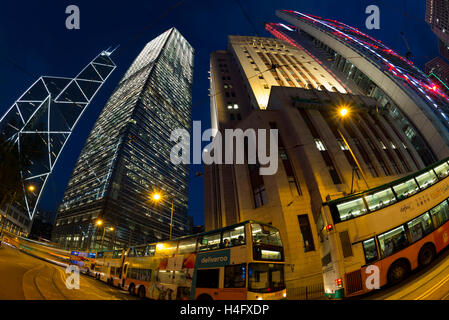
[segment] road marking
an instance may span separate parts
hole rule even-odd
[[[435,292],[437,290],[446,283],[449,279],[449,275],[448,275],[441,280],[434,286],[413,300],[420,300],[426,296],[428,296]]]

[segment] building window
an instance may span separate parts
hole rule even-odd
[[[342,139],[337,139],[337,141],[340,147],[340,149],[344,151],[345,150],[349,150],[347,146]]]
[[[316,144],[316,146],[319,151],[323,151],[327,150],[322,141],[320,140],[322,139],[314,139]]]
[[[303,241],[304,252],[314,251],[315,249],[312,232],[311,229],[309,219],[307,214],[303,214],[305,215],[299,215],[297,216]]]
[[[262,206],[267,203],[266,193],[265,186],[263,185],[258,187],[253,190],[254,194],[255,207],[257,208]]]
[[[260,165],[258,164],[252,165],[254,164],[248,164],[248,167],[250,175],[250,180],[253,192],[253,196],[254,200],[255,208],[261,207],[262,206],[268,202],[265,188],[264,183],[263,176],[260,175],[259,172]]]

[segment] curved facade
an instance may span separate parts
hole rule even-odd
[[[393,113],[398,113],[398,120],[409,123],[403,125],[403,129],[407,136],[418,150],[423,161],[428,164],[449,155],[449,97],[410,61],[401,56],[381,42],[361,32],[357,29],[334,20],[326,19],[289,10],[279,10],[276,15],[295,26],[293,31],[277,26],[277,30],[289,39],[294,41],[298,37],[307,39],[315,45],[314,49],[330,56],[335,67],[346,80],[350,79],[354,84],[359,79],[354,79],[355,74],[365,82],[366,86],[355,85],[363,93],[376,98]],[[337,68],[340,62],[341,69]]]

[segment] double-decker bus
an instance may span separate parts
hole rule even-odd
[[[107,283],[111,285],[119,287],[121,286],[122,272],[123,264],[125,256],[125,249],[118,249],[118,250],[98,252],[95,259],[95,265],[92,272],[93,276],[97,279]]]
[[[85,252],[75,251],[71,251],[70,258],[70,264],[78,266],[81,272],[86,274],[89,275],[94,272],[96,254],[95,253]]]
[[[186,300],[190,299],[207,300],[257,300],[280,299],[286,298],[286,289],[284,281],[284,253],[279,231],[270,225],[254,221],[247,221],[217,230],[152,244],[130,248],[126,254],[124,261],[122,275],[122,287],[132,294],[159,300]]]
[[[400,282],[413,270],[421,266],[426,266],[434,259],[435,255],[449,244],[449,161],[445,159],[415,173],[381,186],[360,193],[329,201],[323,204],[322,213],[316,224],[320,235],[325,295],[330,298],[340,298],[360,295],[375,289],[375,272],[379,275],[379,287]]]

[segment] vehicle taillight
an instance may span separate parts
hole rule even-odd
[[[342,286],[342,278],[339,278],[335,280],[335,283],[338,288],[341,288]]]

